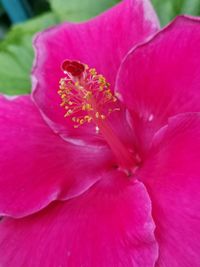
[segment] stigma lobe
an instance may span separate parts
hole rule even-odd
[[[75,61],[66,60],[64,61],[63,62],[61,66],[61,70],[62,69],[64,73],[69,73],[73,76],[75,77],[79,76],[84,72],[85,68],[85,67],[82,63]]]

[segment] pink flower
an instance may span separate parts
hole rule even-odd
[[[35,40],[37,56],[33,70],[34,89],[31,96],[21,96],[11,100],[1,95],[0,128],[1,159],[0,178],[0,214],[4,217],[0,225],[0,266],[5,267],[132,267],[198,267],[200,260],[200,222],[198,212],[200,208],[200,164],[200,117],[199,113],[200,94],[199,90],[200,53],[198,47],[200,40],[200,26],[198,18],[179,17],[170,25],[145,42],[140,43],[159,28],[156,18],[148,1],[136,0],[126,0],[93,20],[82,24],[63,24],[39,34]]]

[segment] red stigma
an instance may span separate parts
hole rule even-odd
[[[64,72],[67,72],[71,74],[71,75],[76,77],[81,75],[84,71],[85,70],[85,66],[82,64],[76,61],[74,61],[66,60],[62,63],[61,68]]]

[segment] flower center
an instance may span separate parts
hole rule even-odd
[[[74,128],[77,128],[86,123],[94,123],[99,132],[108,144],[116,157],[120,168],[124,169],[130,175],[137,164],[136,160],[133,155],[125,145],[120,140],[110,125],[108,118],[112,112],[120,111],[118,99],[110,90],[110,84],[108,83],[103,75],[97,73],[94,68],[89,68],[87,65],[77,61],[65,60],[61,67],[66,77],[60,79],[60,86],[58,92],[61,98],[61,106],[66,110],[64,117],[70,117],[74,124]]]

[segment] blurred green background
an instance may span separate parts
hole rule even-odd
[[[0,0],[0,92],[2,92],[10,95],[15,94],[21,94],[30,92],[31,85],[30,80],[30,75],[33,59],[32,38],[35,33],[65,20],[74,21],[76,22],[85,20],[94,16],[120,1],[118,0],[80,0],[54,0]],[[200,15],[200,0],[151,0],[158,14],[162,26],[166,25],[171,20],[177,15],[184,13],[194,15]]]

